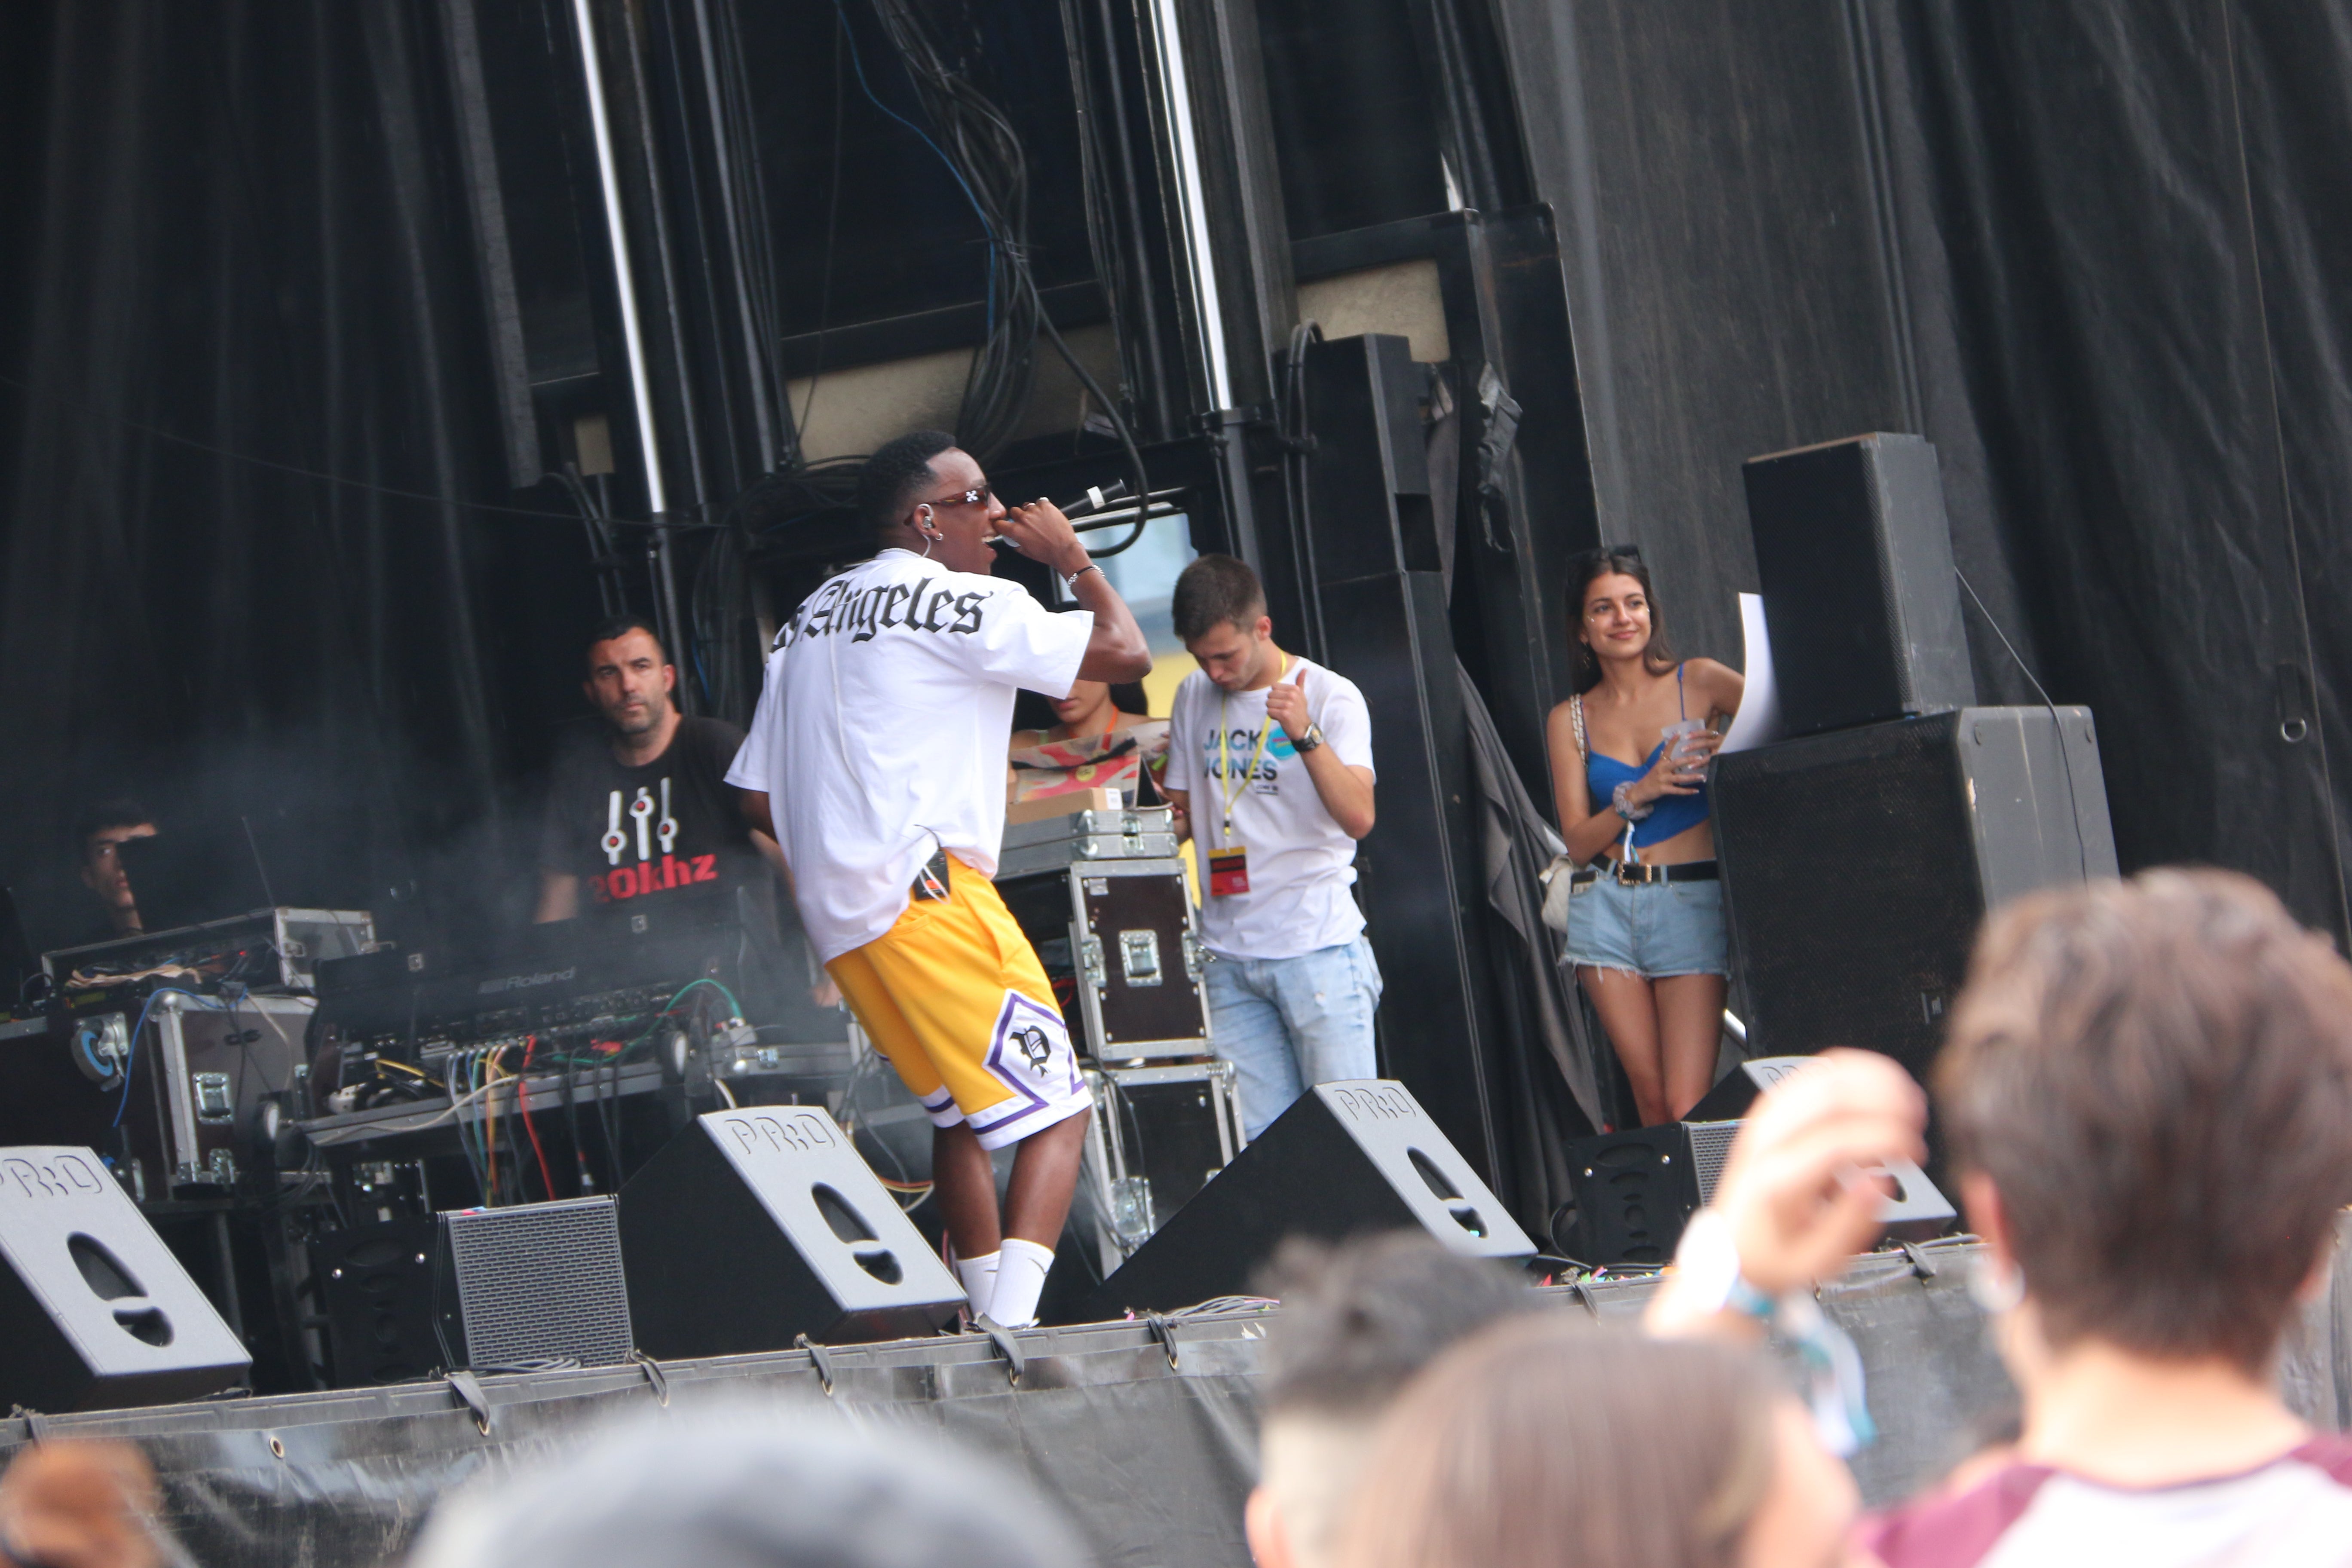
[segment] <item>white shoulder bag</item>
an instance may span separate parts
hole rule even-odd
[[[1571,888],[1571,874],[1577,868],[1562,845],[1538,879],[1543,887],[1542,919],[1547,926],[1564,934],[1567,931]],[[1571,698],[1571,716],[1580,765],[1589,763],[1588,744],[1580,694]]]

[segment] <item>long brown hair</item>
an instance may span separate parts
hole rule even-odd
[[[1509,1321],[1448,1352],[1420,1376],[1386,1416],[1341,1541],[1340,1568],[1727,1568],[1735,1562],[1741,1532],[1769,1488],[1774,1467],[1773,1382],[1756,1354],[1717,1342],[1654,1341],[1583,1321],[1564,1310]]]
[[[1643,652],[1644,668],[1654,675],[1671,671],[1678,661],[1667,639],[1661,610],[1649,572],[1636,545],[1615,545],[1581,552],[1570,563],[1567,618],[1577,660],[1570,689],[1580,694],[1600,683],[1601,668],[1598,656],[1578,634],[1584,622],[1584,598],[1591,582],[1603,575],[1622,574],[1637,581],[1648,604],[1652,632]]]

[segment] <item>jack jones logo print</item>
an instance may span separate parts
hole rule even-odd
[[[1258,755],[1260,728],[1237,726],[1221,737],[1221,731],[1211,727],[1203,740],[1203,774],[1211,780],[1223,780],[1226,756],[1236,774],[1247,773]],[[1280,763],[1297,757],[1297,749],[1287,732],[1277,725],[1265,746],[1265,753],[1247,781],[1251,794],[1279,795],[1278,774]]]

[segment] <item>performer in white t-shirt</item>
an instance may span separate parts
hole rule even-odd
[[[1031,1322],[1066,1218],[1080,1162],[1088,1101],[1062,1016],[1040,962],[992,886],[1005,810],[1004,759],[1016,688],[1065,697],[1076,680],[1132,681],[1150,670],[1150,650],[1132,616],[1050,501],[1007,509],[993,497],[979,464],[940,432],[918,432],[886,444],[866,462],[858,503],[881,552],[820,586],[779,632],[752,726],[727,781],[746,792],[745,814],[780,843],[808,937],[877,1048],[885,1053],[934,1121],[934,1188],[974,1312],[1011,1327]],[[1064,575],[1082,610],[1054,615],[1019,585],[992,577],[997,536]],[[1016,1143],[1020,1146],[1001,1215],[989,1151]]]
[[[1370,713],[1360,690],[1345,678],[1276,646],[1260,582],[1246,564],[1227,555],[1205,555],[1180,574],[1171,603],[1175,630],[1202,668],[1181,682],[1172,704],[1165,793],[1202,854],[1203,939],[1216,959],[1205,971],[1215,1052],[1236,1066],[1245,1133],[1254,1139],[1313,1083],[1377,1076],[1373,1019],[1382,984],[1352,892],[1355,847],[1375,822]]]

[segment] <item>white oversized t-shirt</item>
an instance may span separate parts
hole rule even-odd
[[[893,548],[824,584],[803,604],[779,635],[752,725],[726,780],[740,788],[766,792],[806,933],[824,962],[882,936],[908,906],[910,881],[936,848],[946,848],[985,875],[994,875],[1004,826],[1006,752],[1017,688],[1062,698],[1073,688],[1092,631],[1091,612],[1050,613],[1017,583],[950,571],[913,552]]]
[[[1203,897],[1202,937],[1212,952],[1235,958],[1288,958],[1349,942],[1363,931],[1364,921],[1352,895],[1356,844],[1330,816],[1289,736],[1276,723],[1258,755],[1265,718],[1266,689],[1227,694],[1197,669],[1181,683],[1172,705],[1166,785],[1188,792],[1193,839],[1204,855],[1235,842],[1246,848],[1249,892]],[[1356,685],[1318,664],[1292,655],[1283,683],[1294,682],[1303,669],[1309,715],[1341,763],[1370,769],[1373,766],[1368,707]],[[1223,823],[1228,759],[1234,772],[1231,838]]]

